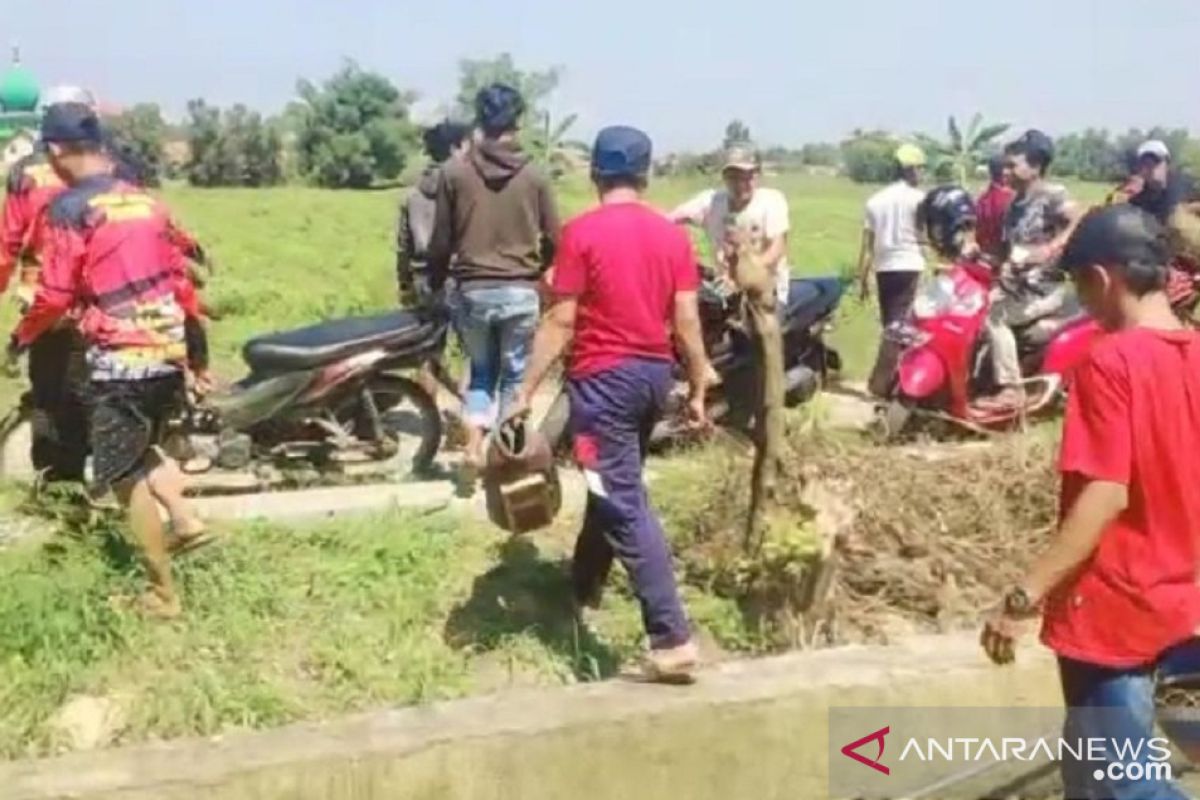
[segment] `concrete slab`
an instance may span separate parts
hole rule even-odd
[[[432,509],[450,505],[455,488],[447,481],[323,488],[238,495],[193,498],[192,503],[202,518],[213,520],[314,520],[356,514],[384,512],[395,508]]]
[[[1013,668],[997,668],[985,663],[973,635],[917,638],[901,646],[844,648],[720,665],[690,688],[657,687],[616,681],[554,690],[520,691],[450,703],[355,716],[337,721],[201,741],[184,741],[0,766],[0,785],[7,800],[217,800],[348,800],[352,798],[403,798],[407,800],[551,800],[580,796],[593,800],[785,800],[825,798],[830,752],[827,711],[833,706],[884,706],[1045,707],[1059,704],[1055,665],[1049,654],[1030,648]]]

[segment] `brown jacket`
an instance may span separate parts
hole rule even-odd
[[[462,285],[502,285],[513,282],[535,282],[544,270],[559,233],[560,222],[549,183],[515,142],[486,139],[471,151],[468,157],[446,166],[438,192],[434,234],[430,246],[430,268],[436,285],[444,279],[448,270]]]

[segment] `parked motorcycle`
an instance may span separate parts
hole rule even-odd
[[[788,299],[783,312],[783,329],[786,397],[789,406],[799,405],[813,397],[829,374],[841,370],[841,356],[825,343],[824,336],[838,307],[844,288],[837,277],[791,280]],[[749,421],[748,409],[739,406],[737,401],[748,402],[745,379],[753,373],[753,345],[747,334],[735,326],[738,297],[707,271],[699,293],[701,323],[705,347],[720,382],[710,389],[707,400],[710,419],[717,424],[737,426]],[[659,449],[690,434],[684,414],[689,386],[681,360],[676,369],[676,382],[663,417],[651,432],[650,447]],[[556,398],[540,425],[540,431],[556,450],[562,450],[568,440],[569,398],[564,388]]]
[[[990,344],[986,331],[993,277],[992,267],[982,263],[960,263],[941,275],[916,300],[910,320],[885,331],[886,338],[902,350],[888,401],[880,407],[877,421],[881,436],[890,440],[904,433],[916,417],[937,418],[976,432],[1002,428],[1048,408],[1061,397],[1072,370],[1080,363],[1102,331],[1071,299],[1052,317],[1035,320],[1016,329],[1022,365],[1026,400],[1016,407],[990,407],[974,402],[999,391],[991,367]],[[1006,291],[1031,291],[1019,285],[1006,285]]]
[[[440,445],[443,427],[434,397],[418,384],[390,371],[415,369],[441,353],[449,326],[444,313],[432,311],[396,311],[374,316],[341,319],[249,340],[242,352],[250,374],[228,389],[194,401],[169,425],[164,447],[191,473],[256,471],[292,462],[305,462],[319,467],[361,465],[400,474],[428,470]]]

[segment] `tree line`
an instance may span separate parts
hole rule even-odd
[[[348,60],[337,72],[322,82],[298,81],[295,100],[278,116],[267,117],[240,104],[223,109],[198,98],[189,102],[184,123],[169,125],[157,104],[138,104],[106,120],[123,158],[136,166],[146,184],[155,185],[164,178],[183,179],[199,187],[233,186],[258,187],[297,181],[328,188],[365,188],[396,180],[420,155],[420,131],[410,112],[419,95],[398,87],[389,79]],[[554,120],[544,104],[559,85],[560,70],[526,71],[519,68],[509,54],[493,58],[460,62],[459,88],[450,108],[442,110],[447,116],[470,121],[476,92],[489,83],[500,80],[521,90],[529,106],[522,134],[526,148],[551,174],[560,174],[578,162],[587,147],[567,138],[575,116]]]
[[[285,182],[301,182],[328,188],[364,188],[397,180],[411,164],[421,159],[419,128],[410,115],[418,94],[398,88],[390,79],[347,61],[336,73],[320,83],[298,81],[295,100],[278,116],[267,117],[240,104],[222,110],[200,99],[189,102],[187,118],[180,126],[167,123],[157,105],[139,104],[108,120],[125,158],[137,166],[147,184],[156,184],[161,178],[184,179],[196,186],[270,186]],[[808,170],[837,171],[860,183],[882,183],[893,178],[892,154],[900,140],[917,141],[930,155],[930,169],[935,179],[966,183],[979,178],[987,158],[1001,151],[1008,124],[986,122],[978,113],[964,123],[951,116],[943,135],[918,134],[901,137],[883,130],[856,130],[842,142],[811,142],[798,147],[774,146],[761,150],[764,161],[775,171]],[[469,121],[476,91],[497,80],[519,88],[529,104],[522,135],[524,147],[554,177],[586,163],[587,145],[568,137],[576,116],[553,120],[545,105],[559,84],[561,70],[526,71],[518,67],[508,53],[492,58],[460,61],[458,91],[442,114]],[[1115,133],[1097,128],[1058,136],[1054,175],[1091,181],[1118,182],[1128,173],[1135,148],[1148,138],[1163,139],[1182,165],[1200,172],[1200,143],[1187,130],[1156,128]],[[721,146],[705,153],[670,154],[655,165],[659,174],[719,172],[722,150],[733,143],[753,140],[749,127],[739,119],[727,124]]]
[[[979,113],[964,123],[950,116],[944,135],[917,134],[902,136],[883,130],[856,130],[840,142],[809,143],[797,148],[777,146],[763,148],[760,153],[766,166],[777,171],[814,170],[837,171],[859,183],[883,183],[894,179],[893,153],[902,140],[921,144],[929,157],[929,168],[935,180],[968,183],[981,179],[987,159],[1002,152],[1004,139],[1014,133],[1008,124],[987,122]],[[1194,174],[1200,174],[1200,139],[1194,139],[1186,129],[1169,129],[1158,126],[1146,130],[1134,128],[1120,134],[1097,128],[1055,136],[1057,154],[1051,170],[1054,175],[1088,181],[1117,182],[1129,175],[1138,145],[1150,138],[1165,141],[1178,162]],[[705,153],[673,154],[657,164],[660,174],[697,172],[714,173],[720,170],[722,150],[733,143],[753,140],[749,127],[740,119],[727,124],[720,148]]]

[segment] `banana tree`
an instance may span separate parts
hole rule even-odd
[[[536,124],[530,126],[527,145],[533,158],[548,171],[553,178],[558,178],[586,159],[585,149],[579,143],[567,140],[567,134],[577,121],[578,114],[569,114],[553,125],[549,111],[543,111],[538,115]]]
[[[976,113],[964,131],[954,116],[949,117],[947,141],[942,142],[927,136],[920,137],[922,145],[930,152],[934,173],[946,171],[961,185],[965,185],[974,173],[977,166],[985,160],[994,142],[1011,128],[1007,123],[985,124],[982,115]]]

